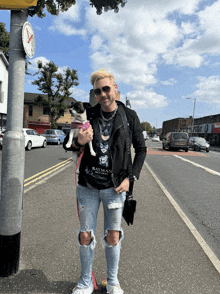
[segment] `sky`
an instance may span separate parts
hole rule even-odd
[[[29,71],[34,74],[37,70],[37,61],[40,60],[44,63],[52,61],[58,66],[61,73],[66,67],[77,70],[80,85],[72,89],[72,97],[81,101],[89,102],[89,93],[92,87],[89,81],[91,73],[103,67],[114,75],[121,95],[121,101],[125,103],[126,97],[130,100],[131,106],[137,113],[141,122],[148,122],[153,126],[161,129],[163,121],[179,117],[186,118],[193,115],[194,105],[195,109],[194,117],[196,118],[220,113],[220,0],[128,0],[124,8],[120,8],[117,14],[113,10],[97,15],[96,10],[89,5],[89,0],[76,0],[77,4],[73,6],[66,12],[61,12],[58,16],[51,16],[45,9],[46,17],[41,19],[36,16],[27,18],[35,31],[36,43],[36,52],[34,57],[28,60],[32,63],[29,67]],[[37,86],[30,84],[37,76],[26,76],[25,92],[40,93]],[[0,10],[0,21],[6,24],[6,29],[10,32],[10,11]]]

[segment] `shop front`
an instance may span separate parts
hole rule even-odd
[[[214,140],[213,144],[214,143],[213,145],[220,145],[220,122],[215,122],[217,123],[213,123],[213,142]]]
[[[51,127],[51,123],[49,122],[33,121],[28,121],[28,128],[34,129],[35,130],[40,134],[42,134],[44,130],[52,128]]]

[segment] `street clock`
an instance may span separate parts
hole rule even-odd
[[[0,11],[1,9],[14,10],[27,9],[31,6],[36,6],[37,4],[37,0],[0,0]]]
[[[29,58],[33,58],[34,55],[36,50],[35,37],[33,28],[29,22],[25,22],[22,29],[22,39],[24,50],[26,54]]]

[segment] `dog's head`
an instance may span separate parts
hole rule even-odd
[[[86,118],[86,109],[90,108],[91,107],[90,103],[77,101],[76,102],[72,102],[71,104],[70,113],[77,119],[81,120],[85,120]]]

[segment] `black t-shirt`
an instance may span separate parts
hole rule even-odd
[[[114,118],[108,120],[108,118],[111,118],[114,112],[102,112],[104,117],[109,121],[99,118],[99,130],[98,134],[95,134],[97,142],[96,148],[95,153],[96,151],[96,157],[92,156],[89,158],[91,159],[88,163],[85,169],[85,178],[88,186],[91,186],[98,189],[106,189],[114,186],[112,181],[111,164],[111,160],[109,148],[109,141],[112,131],[112,127],[114,122]]]

